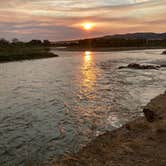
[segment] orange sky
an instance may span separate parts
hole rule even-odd
[[[42,39],[59,40],[65,40],[82,38],[106,35],[109,35],[117,33],[145,32],[165,32],[166,28],[166,20],[165,22],[166,14],[166,0],[98,0],[40,0],[0,0],[0,37],[3,37],[9,39],[16,37],[22,40],[30,40],[34,38]],[[81,25],[86,22],[90,22],[95,25],[91,31],[85,31]]]

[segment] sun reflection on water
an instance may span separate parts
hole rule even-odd
[[[84,54],[83,64],[82,68],[83,80],[82,84],[86,91],[92,91],[96,81],[96,76],[94,68],[93,53],[89,51],[85,51]]]

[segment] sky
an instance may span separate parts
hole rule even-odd
[[[107,35],[127,33],[140,32],[166,32],[166,0],[0,0],[0,38],[5,38],[9,40],[13,38],[17,38],[20,40],[27,41],[33,39],[42,39],[40,40],[48,39],[52,41],[57,41],[75,39],[94,37]],[[84,30],[81,25],[86,22],[92,22],[94,25],[93,29],[89,31]]]

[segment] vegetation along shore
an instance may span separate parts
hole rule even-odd
[[[42,42],[39,40],[33,40],[29,42],[25,43],[17,41],[16,39],[11,42],[6,41],[5,39],[1,39],[0,42],[0,62],[8,62],[12,61],[29,60],[34,59],[47,58],[56,57],[59,55],[56,55],[50,52],[50,48],[49,47],[50,43],[48,41],[44,41]]]

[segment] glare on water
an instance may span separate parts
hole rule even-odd
[[[93,90],[93,86],[95,85],[96,79],[96,75],[94,69],[93,55],[92,52],[86,51],[84,54],[84,58],[82,67],[82,71],[83,79],[82,77],[83,81],[82,84],[86,91],[90,91]]]

